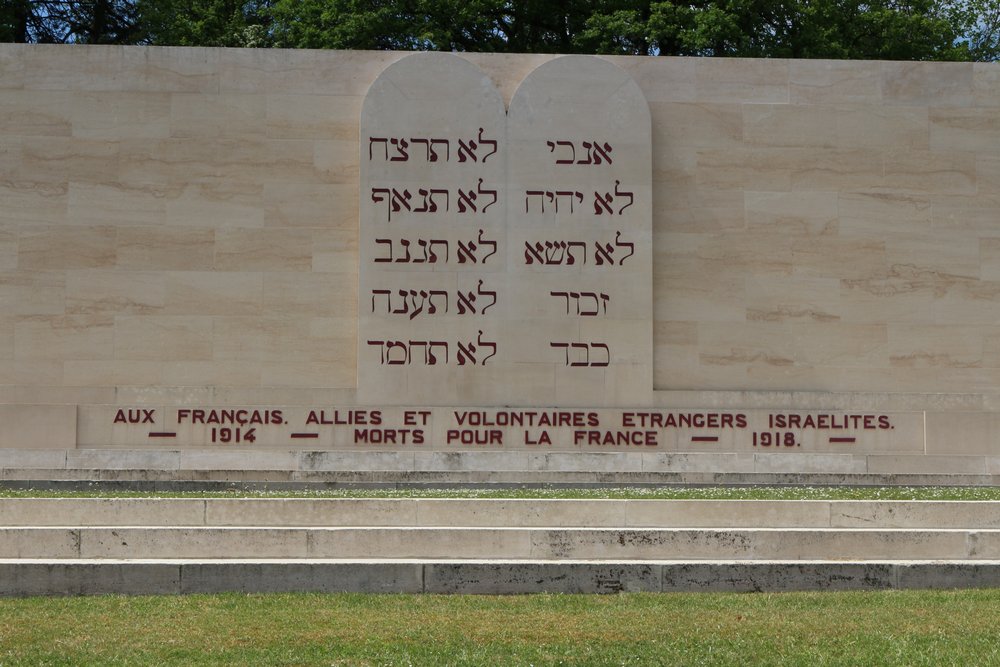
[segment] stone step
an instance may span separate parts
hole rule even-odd
[[[717,560],[694,562],[662,561],[617,562],[574,560],[319,560],[265,560],[231,559],[180,560],[0,559],[0,596],[131,594],[189,594],[233,591],[251,593],[288,592],[324,592],[476,594],[663,592],[942,589],[1000,586],[1000,561],[932,561],[916,560],[850,561],[819,560],[797,561],[752,561]]]
[[[519,527],[670,528],[954,528],[985,529],[1000,528],[1000,502],[914,501],[616,500],[458,499],[404,498],[397,499],[299,498],[239,499],[217,498],[0,498],[0,526],[80,526],[282,526]]]
[[[269,527],[118,527],[0,527],[0,558],[96,558],[121,559],[172,558],[415,558],[438,559],[466,558],[545,559],[674,560],[729,559],[738,560],[811,559],[880,560],[904,557],[912,559],[979,560],[1000,559],[1000,530],[937,529],[689,528],[658,529],[572,528]]]

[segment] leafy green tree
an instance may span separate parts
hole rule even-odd
[[[137,0],[137,8],[145,38],[150,43],[183,46],[257,47],[272,45],[268,28],[269,19],[266,14],[269,5],[266,0]]]
[[[0,7],[0,38],[4,41],[50,43],[134,44],[141,40],[142,33],[138,26],[138,17],[133,0],[2,0]]]

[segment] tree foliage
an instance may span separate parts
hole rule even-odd
[[[996,60],[1000,54],[1000,0],[690,0],[686,2],[647,0],[0,0],[0,41],[118,43],[220,46],[268,46],[304,48],[431,50],[860,59],[933,60]]]

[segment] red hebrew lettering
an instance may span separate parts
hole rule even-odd
[[[466,212],[467,208],[474,212],[477,210],[475,202],[477,196],[475,191],[471,190],[464,192],[460,189],[457,190],[458,198],[458,208],[459,212]]]
[[[624,210],[632,205],[634,201],[634,193],[625,191],[619,191],[620,181],[616,180],[614,194],[615,192],[615,197],[620,199],[628,196],[629,203],[623,206],[617,211],[620,216]]]
[[[480,229],[478,237],[479,244],[481,248],[488,246],[492,246],[492,251],[481,259],[481,263],[485,264],[486,260],[497,252],[497,242],[495,241],[487,240],[483,238],[484,230]]]
[[[566,158],[557,158],[556,164],[572,164],[576,161],[575,152],[575,147],[572,141],[555,141],[557,142],[547,141],[550,152],[554,152],[557,146],[562,147],[568,147],[570,151],[570,157]],[[564,151],[562,155],[566,155]]]
[[[544,246],[540,243],[531,244],[531,242],[525,241],[525,261],[526,265],[530,265],[534,263],[543,264],[547,263],[544,256],[543,257]]]
[[[369,144],[369,160],[372,161],[373,159],[373,145],[379,143],[383,144],[384,152],[384,159],[388,161],[388,147],[387,138],[381,137],[370,137]]]
[[[486,159],[498,152],[498,144],[496,140],[483,139],[484,128],[479,128],[478,138],[480,147],[482,147],[488,144],[492,146],[492,151],[484,155],[481,162],[485,163]]]
[[[405,256],[396,259],[395,261],[399,263],[409,263],[411,260],[409,246],[410,248],[410,241],[407,239],[400,239],[400,245],[402,245],[405,251]]]
[[[407,161],[409,156],[407,150],[409,143],[404,139],[391,138],[390,142],[396,150],[397,154],[390,158],[390,161]]]
[[[614,264],[612,256],[614,252],[614,247],[610,244],[603,244],[595,241],[595,263],[600,266],[606,263],[610,265]]]
[[[493,190],[483,189],[483,180],[481,177],[478,182],[477,190],[477,194],[481,196],[486,195],[492,196],[492,201],[481,208],[484,214],[488,208],[497,202],[498,196],[498,190]]]
[[[615,245],[618,247],[623,248],[627,247],[629,250],[629,254],[622,257],[619,261],[619,265],[623,265],[625,260],[634,255],[635,250],[634,248],[634,244],[630,242],[620,242],[621,232],[617,230],[615,238]]]
[[[438,155],[434,147],[436,145],[444,145],[445,151],[445,161],[450,161],[450,141],[446,139],[436,139],[432,138],[430,141],[429,156],[429,162],[436,162],[438,159]]]
[[[480,329],[478,336],[477,341],[479,348],[487,347],[492,349],[492,353],[488,356],[483,359],[481,363],[484,367],[488,360],[496,355],[497,351],[497,344],[494,342],[483,341],[483,333]]]
[[[546,194],[546,191],[540,190],[530,190],[526,191],[526,195],[525,199],[526,205],[525,212],[528,213],[530,208],[529,199],[536,196],[540,198],[540,212],[544,214],[544,198]]]
[[[488,305],[481,307],[480,312],[481,314],[485,314],[487,310],[496,304],[497,300],[497,292],[487,290],[483,290],[483,280],[479,280],[477,288],[477,293],[478,297],[492,297],[492,302]]]
[[[477,144],[473,139],[466,142],[460,139],[458,141],[459,145],[458,154],[458,160],[460,163],[469,160],[476,162],[477,160],[476,152]]]
[[[606,193],[603,196],[596,191],[594,192],[595,198],[594,205],[595,211],[595,215],[600,215],[604,214],[613,215],[613,211],[610,205],[613,198],[610,193]]]
[[[388,245],[388,256],[376,257],[373,261],[377,263],[380,262],[392,262],[392,249],[393,245],[392,240],[388,239],[376,239],[376,244],[383,245]]]

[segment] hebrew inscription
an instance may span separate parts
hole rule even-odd
[[[360,401],[371,404],[504,405],[636,405],[650,400],[652,385],[651,208],[651,140],[648,107],[637,85],[618,67],[598,58],[569,56],[546,62],[524,78],[506,111],[500,93],[480,70],[453,54],[415,54],[389,66],[373,84],[363,105],[360,136],[361,188],[358,381]]]

